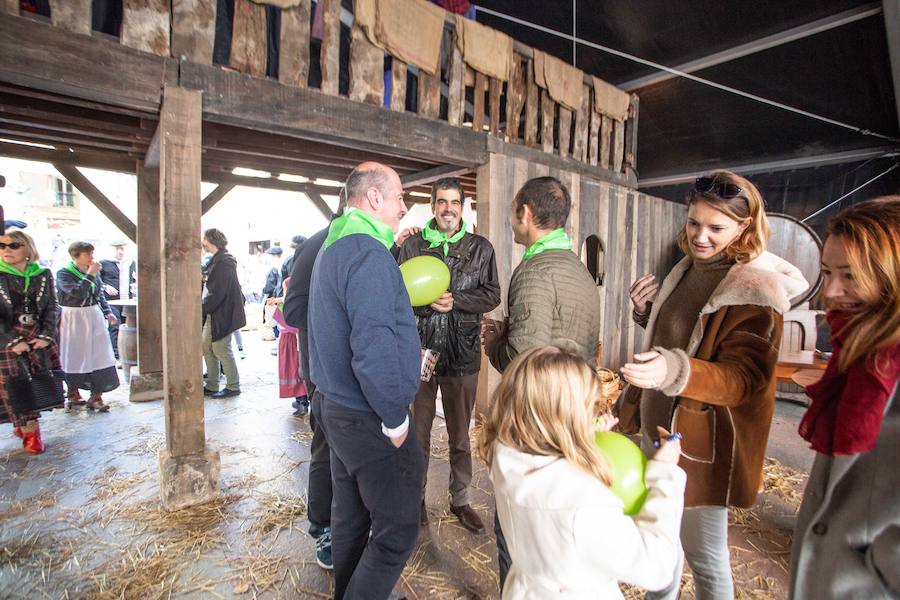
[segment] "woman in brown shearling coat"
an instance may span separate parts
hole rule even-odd
[[[790,309],[790,299],[808,286],[798,269],[765,250],[769,229],[760,192],[748,180],[724,170],[698,179],[688,197],[688,218],[678,241],[686,255],[658,287],[650,274],[637,280],[630,289],[635,321],[645,327],[648,351],[634,355],[635,360],[622,368],[623,377],[633,386],[620,407],[620,418],[625,422],[639,395],[643,448],[652,447],[657,425],[683,434],[681,465],[688,475],[681,538],[685,556],[693,571],[697,599],[730,600],[734,595],[727,540],[727,506],[749,507],[755,502],[762,478],[762,468],[774,405],[776,360],[782,332],[782,313]],[[681,565],[668,589],[649,594],[647,598],[675,598],[679,590]]]

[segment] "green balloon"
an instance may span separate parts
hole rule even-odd
[[[647,461],[647,457],[636,444],[624,435],[614,432],[596,432],[595,437],[595,444],[606,460],[610,468],[612,480],[611,490],[623,501],[625,514],[631,516],[638,514],[646,499],[647,491],[644,479]]]
[[[412,306],[417,307],[431,304],[447,291],[450,283],[450,271],[444,262],[436,257],[423,255],[410,258],[399,266]]]

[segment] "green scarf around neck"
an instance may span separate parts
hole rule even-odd
[[[26,265],[23,271],[20,271],[11,265],[1,260],[0,261],[0,272],[1,272],[25,278],[25,293],[29,290],[31,278],[40,274],[46,270],[46,268],[42,267],[36,262],[31,262]]]
[[[329,228],[329,232],[324,243],[325,249],[342,238],[355,234],[364,234],[374,238],[383,244],[389,251],[394,243],[394,234],[391,227],[376,217],[365,212],[355,207],[345,207],[343,215],[333,220]]]
[[[572,240],[566,234],[564,228],[558,228],[536,241],[527,249],[522,258],[522,263],[531,258],[549,250],[572,250]]]
[[[442,245],[444,256],[448,256],[449,245],[458,242],[466,234],[466,223],[461,219],[459,231],[451,236],[438,230],[434,227],[435,223],[435,219],[431,219],[422,231],[422,236],[425,241],[429,242],[429,248],[434,248]]]
[[[65,265],[64,269],[75,275],[78,279],[83,280],[87,280],[91,286],[92,290],[96,287],[94,282],[84,273],[78,269],[73,261]]]

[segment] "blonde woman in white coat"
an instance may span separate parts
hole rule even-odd
[[[678,537],[686,476],[676,464],[680,453],[680,442],[667,440],[647,466],[645,479],[650,494],[639,514],[634,517],[624,515],[622,502],[611,492],[608,466],[594,446],[593,437],[598,429],[607,430],[616,422],[606,411],[597,374],[578,356],[554,347],[537,347],[518,355],[505,371],[494,397],[492,408],[478,442],[478,453],[489,466],[495,492],[498,515],[510,549],[513,565],[502,592],[502,600],[623,598],[617,584],[621,581],[652,590],[664,588],[670,583],[679,553]]]

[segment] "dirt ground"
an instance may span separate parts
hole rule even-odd
[[[164,443],[162,402],[129,403],[125,386],[105,397],[113,409],[105,415],[83,411],[46,413],[40,422],[47,451],[39,456],[27,455],[7,424],[0,445],[0,598],[138,598],[331,598],[332,578],[314,563],[314,540],[306,534],[306,486],[311,435],[306,420],[291,417],[290,401],[277,399],[275,343],[261,340],[258,332],[243,332],[247,358],[239,362],[243,393],[237,398],[206,401],[207,445],[220,451],[222,495],[214,502],[174,513],[161,512],[157,500],[157,451]],[[478,536],[465,531],[449,512],[446,489],[449,475],[445,429],[441,418],[435,421],[427,503],[430,520],[395,591],[411,599],[485,599],[498,598],[491,485],[484,466],[476,461],[472,504],[488,525],[488,533]],[[795,433],[802,408],[779,402],[771,440],[765,492],[753,509],[732,512],[731,546],[738,598],[785,598],[791,533],[811,456]],[[692,597],[690,575],[684,576],[684,597]],[[627,598],[640,597],[641,591],[623,586]]]

